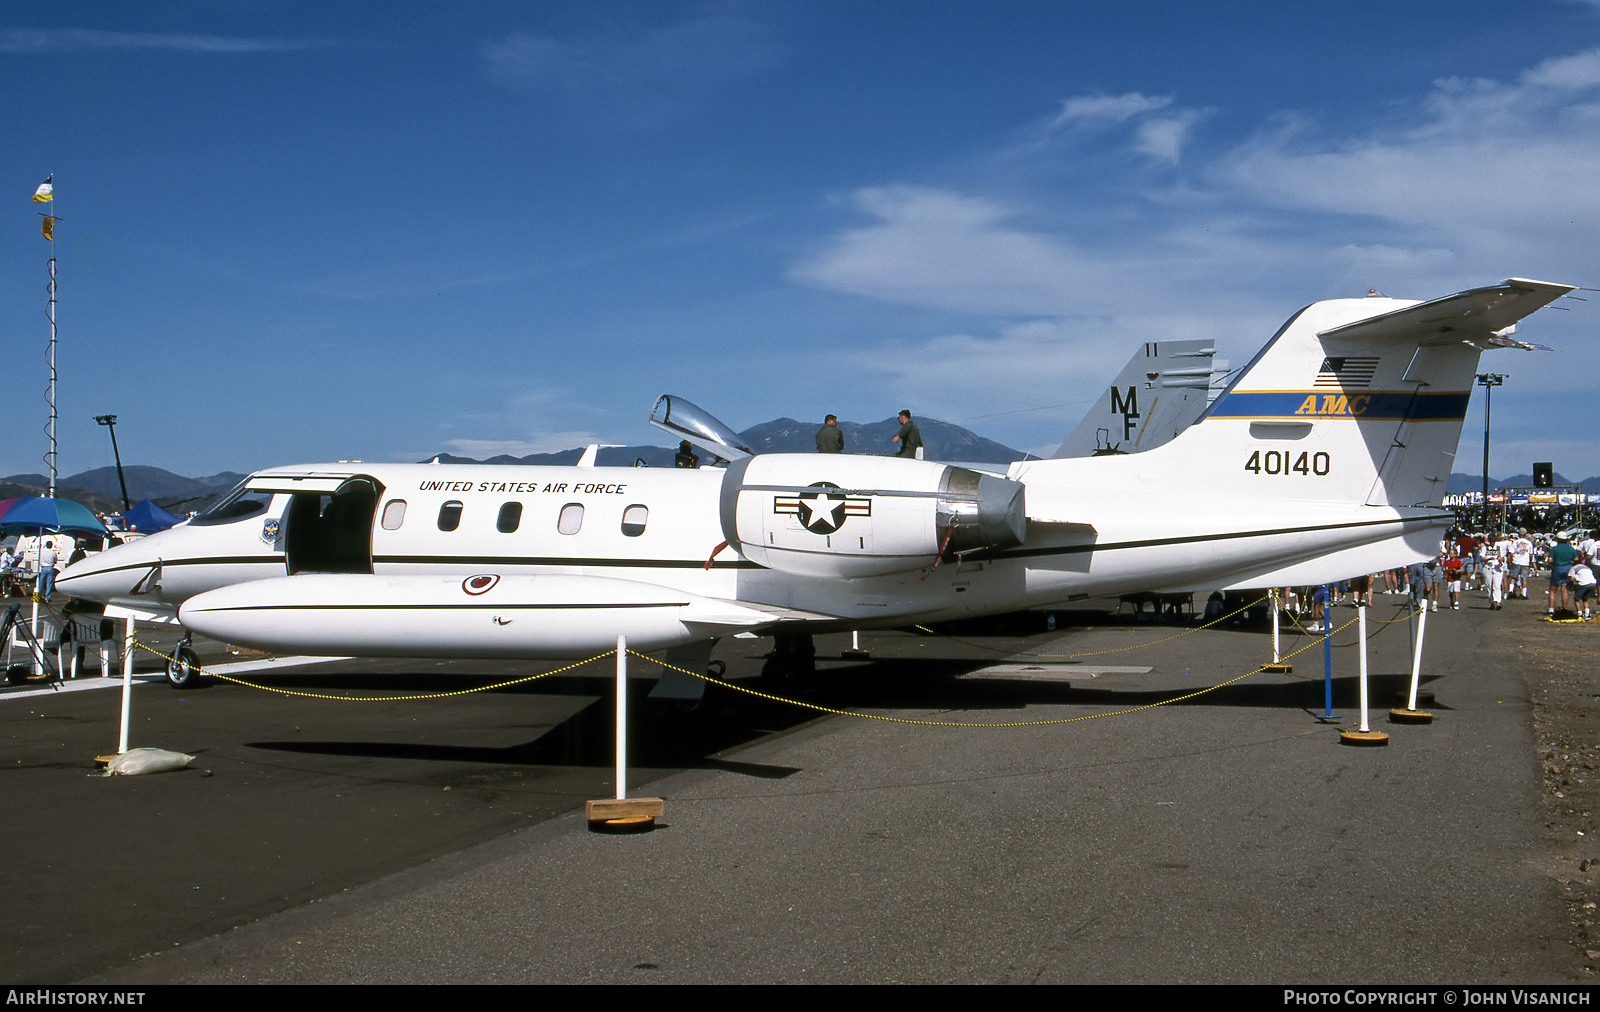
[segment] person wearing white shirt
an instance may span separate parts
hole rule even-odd
[[[1581,561],[1571,567],[1568,573],[1568,578],[1574,589],[1574,599],[1573,608],[1585,620],[1590,619],[1596,590],[1596,577],[1589,565]]]
[[[54,584],[59,557],[54,540],[45,540],[38,551],[39,567],[37,591],[44,600],[49,600]]]

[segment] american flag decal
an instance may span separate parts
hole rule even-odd
[[[1313,384],[1317,388],[1330,387],[1345,389],[1370,388],[1379,360],[1379,356],[1326,357]]]

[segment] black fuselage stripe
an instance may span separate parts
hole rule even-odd
[[[969,553],[965,558],[1006,560],[1178,545],[1189,543],[1223,541],[1394,525],[1425,524],[1434,526],[1456,522],[1452,513],[1434,515],[1207,534],[1107,543],[1088,542],[1031,549],[1019,548],[997,553]],[[405,556],[374,556],[374,565],[468,565],[487,568],[508,567],[556,567],[571,568],[594,567],[656,569],[693,569],[706,567],[703,560],[479,556],[409,555]],[[265,564],[285,565],[284,555],[180,559],[161,559],[162,566]],[[140,563],[94,571],[89,576],[151,568],[156,562],[148,560]],[[711,568],[751,570],[767,568],[748,561],[713,562]]]
[[[200,613],[207,614],[222,612],[257,611],[347,611],[422,610],[438,611],[459,610],[477,611],[556,610],[643,609],[669,607],[688,607],[689,601],[664,601],[640,603],[497,603],[490,602],[449,604],[445,603],[336,603],[314,604],[272,604],[211,607],[202,609]]]

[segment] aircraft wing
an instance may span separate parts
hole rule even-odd
[[[176,609],[141,608],[109,604],[104,608],[104,617],[111,619],[124,619],[131,618],[136,621],[173,624],[177,623]]]
[[[1319,337],[1352,338],[1379,341],[1421,340],[1423,344],[1462,340],[1485,341],[1539,309],[1574,290],[1574,286],[1513,278],[1498,285],[1468,290],[1320,332]]]

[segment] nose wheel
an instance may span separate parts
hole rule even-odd
[[[189,645],[189,639],[185,638],[173,652],[167,663],[165,671],[168,684],[175,689],[189,689],[199,686],[202,682],[203,677],[197,655]]]

